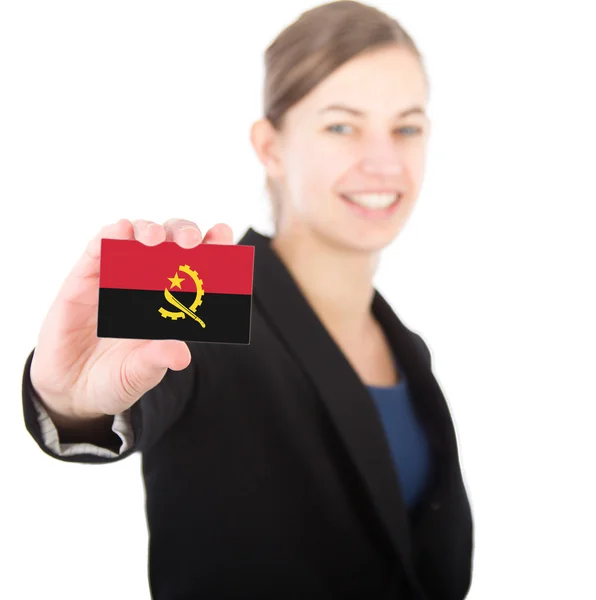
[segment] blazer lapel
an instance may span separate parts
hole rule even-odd
[[[424,597],[417,580],[412,562],[408,514],[399,487],[399,483],[376,407],[365,386],[307,301],[289,272],[270,245],[271,238],[258,233],[250,228],[238,244],[255,246],[254,301],[286,344],[289,350],[311,378],[360,476],[374,507],[411,582]],[[404,327],[377,291],[373,303],[373,311],[386,333],[410,384],[416,389],[423,383],[421,368],[424,358],[412,339],[412,334]],[[436,427],[434,432],[440,436],[440,428]]]

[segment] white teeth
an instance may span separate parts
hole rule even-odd
[[[390,194],[364,194],[344,195],[351,201],[366,208],[377,209],[386,208],[395,202],[400,195],[399,193],[394,193]]]

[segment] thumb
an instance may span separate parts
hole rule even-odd
[[[163,378],[168,368],[178,371],[187,367],[190,363],[191,358],[190,351],[186,343],[178,340],[153,340],[148,343],[137,348],[128,354],[122,366],[121,376],[125,393],[136,400],[142,395],[157,385]]]
[[[178,371],[184,369],[190,364],[191,356],[189,348],[185,342],[177,340],[152,340],[141,349],[141,354],[147,362],[157,367],[168,368]]]

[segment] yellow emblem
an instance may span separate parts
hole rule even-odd
[[[159,312],[163,318],[168,318],[175,320],[188,316],[194,320],[200,323],[203,328],[206,327],[205,323],[195,314],[197,307],[202,304],[202,300],[204,291],[202,286],[203,282],[198,276],[197,272],[191,269],[189,265],[180,265],[179,271],[185,273],[194,280],[196,288],[196,296],[194,301],[190,307],[187,307],[177,300],[167,288],[164,289],[164,294],[167,301],[180,310],[176,311],[170,311],[163,308],[158,308]],[[168,279],[172,282],[170,288],[177,287],[181,289],[180,283],[185,280],[178,277],[178,271],[175,276]]]

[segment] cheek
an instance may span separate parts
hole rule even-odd
[[[425,153],[422,147],[417,146],[406,149],[402,157],[402,164],[403,170],[400,178],[411,191],[416,195],[421,185],[424,174],[425,164]]]
[[[302,208],[310,212],[314,209],[320,210],[321,203],[334,194],[344,173],[348,171],[350,167],[349,157],[344,156],[334,148],[326,148],[324,143],[311,143],[300,152],[294,152],[288,165],[288,185],[295,202]]]
[[[344,179],[350,171],[354,169],[357,159],[350,150],[345,142],[341,144],[343,140],[331,139],[327,140],[323,138],[317,143],[311,145],[309,158],[310,170],[310,180],[313,187],[312,192],[324,197],[328,197],[337,193]]]
[[[426,144],[422,141],[414,147],[408,158],[409,171],[411,176],[415,181],[419,181],[422,177],[425,169],[426,153]]]

